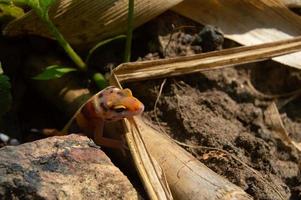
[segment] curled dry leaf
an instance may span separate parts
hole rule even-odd
[[[158,163],[152,156],[152,155],[148,150],[143,139],[139,128],[134,118],[131,118],[127,120],[123,120],[123,131],[125,134],[125,138],[126,140],[137,170],[140,176],[146,190],[151,200],[159,199],[158,200],[164,199],[169,200],[173,199],[167,180],[163,171],[161,167]],[[110,80],[111,84],[116,86],[122,88],[119,81],[113,72]]]
[[[201,199],[219,199],[230,200],[234,199],[247,200],[253,199],[239,187],[233,184],[224,178],[220,176],[208,168],[166,136],[152,128],[140,117],[135,117],[140,137],[145,141],[146,147],[151,154],[160,164],[163,169],[170,187],[175,199],[188,199],[192,200]],[[134,138],[138,133],[133,132]]]

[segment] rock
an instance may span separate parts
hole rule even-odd
[[[69,136],[53,137],[17,146],[7,146],[0,149],[0,199],[73,199],[138,199],[140,198],[128,179],[122,173],[118,168],[114,166],[108,157],[100,149],[96,148],[93,142],[86,137],[77,135],[67,135]]]

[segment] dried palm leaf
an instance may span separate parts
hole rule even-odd
[[[73,0],[58,0],[56,4],[50,9],[50,17],[65,37],[67,41],[76,46],[88,46],[97,43],[106,38],[126,32],[127,26],[128,1],[124,0]],[[31,11],[22,17],[9,23],[3,31],[5,35],[12,36],[23,34],[33,34],[51,38],[47,28],[33,11]],[[165,11],[183,0],[135,0],[134,26],[136,27],[144,23]]]
[[[243,45],[253,45],[287,39],[301,35],[301,18],[292,12],[279,0],[231,0],[223,1],[209,0],[205,1],[199,0],[186,0],[172,9],[180,14],[198,22],[202,24],[210,24],[218,26],[222,30],[225,35],[225,37],[235,41]],[[300,61],[301,53],[299,52],[288,55],[272,58],[276,61],[289,66],[301,69],[301,65]]]
[[[147,148],[160,164],[164,171],[173,194],[176,199],[188,199],[192,200],[203,199],[214,199],[233,200],[233,199],[248,200],[253,199],[239,187],[233,184],[224,178],[215,173],[174,142],[172,140],[143,122],[142,118],[135,117],[135,120],[139,127],[132,134],[140,134],[145,143]]]
[[[138,170],[140,176],[146,190],[149,196],[152,200],[156,200],[173,199],[170,189],[163,171],[160,166],[157,162],[152,156],[147,149],[144,141],[140,133],[135,120],[132,117],[131,119],[123,120],[124,134],[137,170]],[[112,74],[110,82],[117,87],[122,88],[118,80],[114,74]]]
[[[301,7],[301,1],[299,0],[282,0],[282,1],[287,7],[292,8],[297,8]]]
[[[134,81],[180,75],[192,73],[212,69],[214,69],[259,61],[301,50],[301,37],[296,37],[296,38],[287,40],[251,46],[240,47],[228,49],[196,55],[152,61],[138,62],[128,63],[122,64],[115,69],[114,72],[120,82],[127,81]]]

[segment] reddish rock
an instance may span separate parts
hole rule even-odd
[[[119,169],[115,167],[107,156],[99,149],[94,147],[94,143],[86,137],[75,135],[69,135],[60,137],[53,137],[13,147],[7,146],[0,149],[0,199],[84,199],[139,199],[139,196],[127,178],[122,173]]]

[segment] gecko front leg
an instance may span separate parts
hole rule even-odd
[[[119,149],[124,147],[124,143],[122,141],[114,139],[107,138],[103,136],[104,122],[104,120],[97,119],[96,121],[94,118],[93,122],[94,126],[94,134],[93,132],[94,142],[98,145],[99,145],[112,148],[117,148]]]

